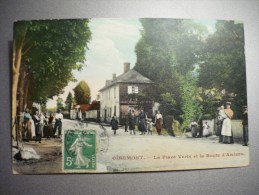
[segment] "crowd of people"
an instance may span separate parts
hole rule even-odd
[[[233,144],[234,142],[232,127],[231,119],[233,118],[234,114],[233,110],[231,108],[231,102],[226,102],[226,106],[220,106],[218,109],[218,113],[216,127],[216,135],[219,136],[219,143],[228,144]],[[198,126],[197,122],[193,121],[190,125],[191,133],[192,133],[192,137],[207,137],[213,134],[210,131],[210,127],[207,121],[204,122],[200,129],[199,134],[198,131]],[[248,115],[247,106],[243,106],[243,118],[242,122],[243,128],[243,138],[244,146],[248,146]]]
[[[35,140],[35,143],[41,143],[41,138],[44,137],[48,138],[55,137],[59,137],[61,136],[63,115],[59,109],[55,115],[55,116],[51,113],[44,113],[40,112],[37,110],[32,114],[28,108],[26,108],[22,116],[22,139],[27,142],[33,139]],[[57,136],[56,133],[57,129],[58,131]],[[53,126],[54,123],[54,128]]]
[[[140,135],[150,134],[152,135],[153,126],[155,126],[158,135],[161,135],[161,131],[163,126],[163,118],[162,114],[158,111],[153,118],[148,118],[146,113],[141,109],[136,111],[133,109],[130,110],[128,114],[123,116],[123,121],[125,128],[125,132],[130,131],[130,134],[136,134],[136,129],[140,130]],[[216,131],[216,135],[219,136],[219,143],[228,144],[233,144],[234,142],[232,127],[231,120],[235,114],[231,108],[231,102],[226,102],[225,106],[226,107],[222,106],[218,108],[218,113]],[[190,124],[190,128],[192,137],[207,137],[212,135],[211,127],[206,120],[199,126],[197,122],[194,119]],[[243,128],[243,136],[244,146],[248,146],[248,115],[247,106],[243,106],[243,118],[242,122]],[[111,121],[111,127],[115,135],[118,128],[118,121],[114,115]]]
[[[157,113],[153,118],[148,118],[147,112],[146,114],[143,109],[144,108],[140,108],[140,110],[135,111],[134,109],[130,109],[129,113],[123,117],[123,119],[125,127],[125,132],[128,132],[128,128],[131,135],[135,135],[137,128],[140,132],[140,135],[150,134],[152,135],[153,126],[155,126],[157,131],[157,135],[161,135],[161,132],[163,123],[163,119],[162,115],[158,110]],[[118,130],[118,121],[116,118],[116,116],[113,116],[111,122],[111,128],[114,132],[114,135],[116,135],[116,131]]]
[[[60,109],[54,115],[51,113],[40,113],[37,109],[32,115],[27,107],[22,116],[22,139],[26,141],[33,139],[37,142],[41,143],[42,136],[47,138],[56,137],[60,137],[62,132],[62,125],[63,115]],[[130,132],[130,135],[136,135],[136,130],[140,130],[140,135],[152,134],[154,126],[158,135],[161,135],[161,131],[163,126],[163,118],[162,114],[158,110],[154,116],[149,118],[147,113],[144,112],[143,108],[138,109],[140,110],[130,109],[128,114],[124,115],[123,119],[125,128],[125,132]],[[233,117],[234,113],[231,107],[231,102],[226,102],[226,107],[222,106],[218,108],[218,113],[216,131],[216,135],[219,136],[219,143],[230,144],[234,143],[232,127],[231,120]],[[207,121],[204,121],[202,125],[199,129],[198,124],[195,120],[190,123],[191,134],[192,132],[192,137],[206,137],[211,136],[210,127]],[[243,136],[244,146],[248,146],[248,115],[247,106],[243,106],[243,118],[242,122],[243,128]],[[114,136],[119,127],[119,123],[115,115],[110,122],[111,128],[114,132]]]

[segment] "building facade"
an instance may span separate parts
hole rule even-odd
[[[142,107],[146,113],[152,114],[153,102],[142,95],[147,92],[151,89],[153,82],[136,71],[130,68],[130,63],[124,63],[124,72],[116,78],[116,74],[113,73],[112,80],[107,80],[106,84],[103,88],[99,90],[100,94],[100,118],[102,122],[109,122],[114,115],[120,121],[122,117],[126,116],[131,109],[137,111]]]

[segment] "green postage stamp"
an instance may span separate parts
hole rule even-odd
[[[75,172],[81,172],[85,170],[87,171],[96,170],[96,132],[93,130],[67,130],[64,132],[63,151],[63,161],[62,165],[63,169],[64,172],[68,171]]]

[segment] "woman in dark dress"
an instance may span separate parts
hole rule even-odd
[[[142,108],[141,111],[139,115],[139,130],[141,131],[141,135],[144,135],[146,131],[146,126],[145,119],[146,121],[146,116]]]
[[[112,129],[114,132],[114,136],[116,133],[117,128],[118,130],[118,123],[117,119],[114,118],[116,117],[112,117],[111,124]]]
[[[32,116],[32,118],[34,122],[35,128],[35,133],[36,135],[35,142],[39,141],[37,142],[41,143],[41,135],[42,133],[40,127],[40,119],[38,111],[37,112],[36,110],[35,115]]]
[[[155,117],[155,124],[157,131],[158,135],[161,135],[161,133],[163,122],[163,118],[159,111],[158,111]]]
[[[53,134],[53,127],[52,123],[54,119],[53,115],[51,112],[48,120],[48,126],[47,130],[48,128],[47,134],[47,138],[50,138]]]
[[[128,119],[129,121],[129,126],[130,134],[132,134],[132,130],[135,135],[135,122],[134,117],[135,119],[134,114],[134,110],[130,110],[128,118],[130,119]]]

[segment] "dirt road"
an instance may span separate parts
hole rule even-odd
[[[239,166],[243,166],[249,164],[249,148],[243,146],[239,143],[229,145],[218,143],[217,137],[203,138],[190,138],[182,137],[160,136],[156,134],[150,135],[139,135],[139,131],[135,135],[131,135],[122,128],[118,130],[115,136],[109,127],[103,127],[97,124],[92,123],[86,124],[80,123],[76,121],[64,120],[63,125],[64,129],[86,128],[94,130],[98,133],[97,148],[97,172],[127,172],[172,170],[192,169],[215,168]],[[31,160],[25,161],[13,160],[13,169],[14,173],[33,174],[62,173],[61,166],[62,158],[61,149],[62,139],[54,138],[49,139],[43,139],[41,144],[32,142],[25,143],[26,146],[33,147],[40,156],[41,160]]]

